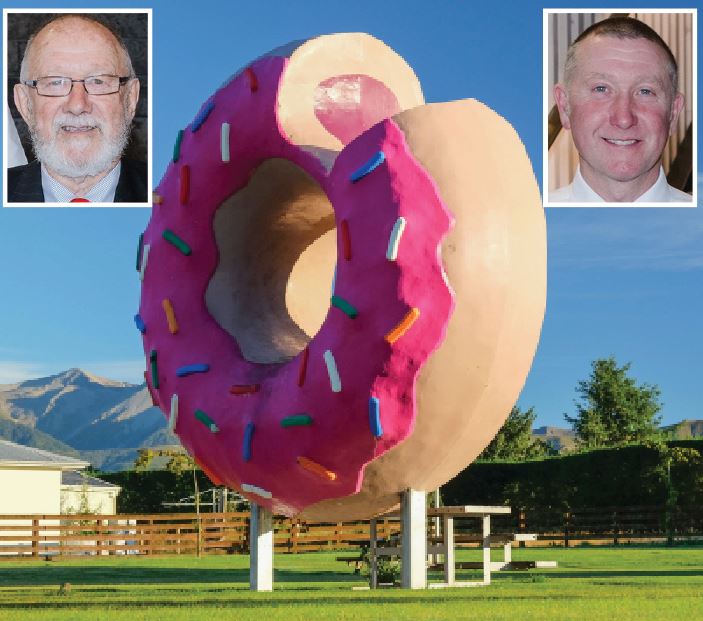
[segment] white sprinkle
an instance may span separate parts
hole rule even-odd
[[[272,493],[257,486],[248,484],[246,483],[242,483],[241,488],[243,492],[251,493],[259,496],[268,499],[272,498]]]
[[[178,413],[178,394],[174,393],[171,400],[170,415],[168,423],[168,429],[170,432],[174,432],[177,421]]]
[[[404,217],[399,217],[395,223],[389,239],[389,242],[386,256],[388,260],[395,261],[397,257],[399,243],[405,229],[406,221]]]
[[[221,128],[221,158],[223,162],[230,162],[230,148],[229,144],[230,130],[230,125],[227,123],[222,123]]]
[[[148,259],[149,251],[151,245],[147,244],[143,246],[141,263],[140,274],[140,280],[143,281]]]
[[[340,392],[342,389],[341,381],[334,357],[330,350],[326,350],[323,355],[327,368],[331,386],[331,390],[336,393]]]

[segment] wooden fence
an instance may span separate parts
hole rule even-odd
[[[0,560],[23,558],[31,559],[81,555],[226,554],[247,553],[249,512],[203,513],[199,517],[192,513],[149,515],[0,515]],[[703,538],[703,507],[668,509],[664,507],[614,507],[610,508],[533,511],[514,510],[512,515],[493,517],[493,533],[537,533],[539,538],[535,545],[575,545],[586,542],[597,544],[642,541],[669,541]],[[369,541],[369,522],[310,523],[278,518],[274,522],[274,544],[277,552],[292,553],[326,550],[357,549]],[[377,526],[379,539],[386,539],[401,532],[398,519],[382,519]],[[472,520],[462,520],[457,526],[457,533],[478,533],[479,525]]]

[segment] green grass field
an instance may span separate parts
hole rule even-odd
[[[352,587],[365,585],[365,580],[334,559],[337,553],[275,555],[275,592],[254,594],[248,590],[248,556],[188,557],[107,557],[58,561],[0,562],[0,620],[153,621],[218,621],[222,620],[293,621],[368,619],[452,620],[457,619],[516,621],[538,619],[607,621],[694,620],[703,619],[703,547],[622,547],[610,548],[534,548],[514,550],[513,560],[557,560],[558,569],[495,573],[489,587],[412,591],[385,588],[374,591],[352,591]],[[458,560],[478,560],[477,551],[461,551]],[[59,594],[60,584],[71,582],[70,594]],[[476,573],[459,572],[458,579],[477,579]],[[430,574],[430,580],[440,580],[439,574]]]

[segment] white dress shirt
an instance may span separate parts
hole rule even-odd
[[[559,203],[563,202],[576,203],[610,202],[605,200],[591,188],[580,173],[580,167],[577,167],[572,183],[549,193],[549,203]],[[660,168],[659,176],[654,184],[643,194],[632,202],[639,203],[656,203],[685,202],[689,203],[693,200],[692,196],[671,186],[667,182],[663,168]]]
[[[94,186],[89,191],[82,195],[76,195],[48,174],[42,163],[41,169],[42,189],[46,203],[54,202],[67,203],[76,198],[84,198],[92,202],[114,202],[115,193],[117,188],[121,170],[121,161],[114,168]],[[78,207],[82,203],[76,203]]]

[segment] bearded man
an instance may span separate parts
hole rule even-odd
[[[14,102],[29,128],[37,161],[8,169],[8,202],[147,202],[147,167],[145,163],[123,159],[122,155],[127,144],[139,96],[140,84],[135,76],[128,50],[118,36],[103,24],[87,15],[62,15],[51,20],[29,39],[21,65],[20,82],[14,86]]]

